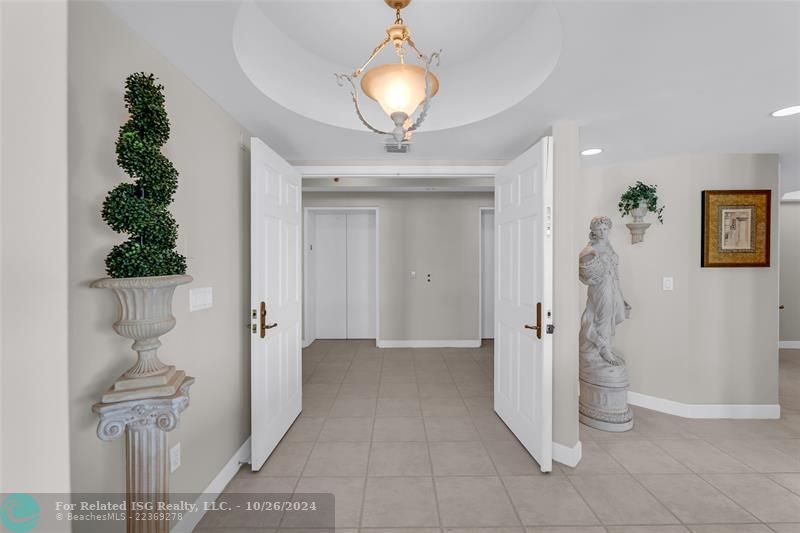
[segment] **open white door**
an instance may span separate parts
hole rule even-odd
[[[300,412],[302,397],[301,338],[301,175],[259,139],[251,138],[251,293],[252,315],[251,356],[251,470],[259,470]]]
[[[495,178],[495,281],[494,408],[497,413],[539,464],[543,472],[552,471],[552,330],[551,326],[553,291],[552,270],[553,261],[552,216],[553,182],[552,137],[545,137],[498,173]]]

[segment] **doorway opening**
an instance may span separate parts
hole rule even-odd
[[[272,302],[266,313],[252,313],[254,321],[265,323],[252,338],[251,371],[251,469],[258,471],[302,409],[302,383],[343,383],[347,374],[340,369],[314,378],[315,369],[306,375],[306,362],[322,362],[310,345],[307,359],[300,353],[300,337],[307,346],[317,339],[375,338],[375,347],[366,352],[371,357],[383,357],[376,348],[404,348],[397,355],[406,360],[402,368],[382,366],[380,374],[369,377],[381,382],[390,374],[394,383],[413,383],[428,375],[416,371],[417,360],[430,363],[424,356],[439,357],[443,366],[458,353],[410,352],[411,348],[459,348],[473,345],[481,310],[467,296],[483,289],[474,280],[479,252],[474,231],[492,227],[493,255],[494,284],[493,334],[491,403],[499,421],[506,425],[544,472],[552,471],[552,343],[550,321],[552,317],[552,223],[553,165],[552,137],[544,137],[505,167],[494,169],[494,222],[479,216],[479,201],[463,210],[471,221],[460,225],[454,211],[440,207],[424,214],[411,208],[398,233],[413,252],[386,264],[387,281],[405,281],[385,311],[396,313],[399,303],[401,316],[414,318],[419,332],[399,336],[408,338],[381,339],[380,321],[380,207],[315,206],[303,208],[304,194],[325,185],[309,181],[307,192],[301,168],[294,168],[258,139],[252,139],[251,202],[252,300]],[[459,315],[443,313],[439,334],[428,319],[431,305],[444,299],[448,305],[458,300],[473,322],[464,327]],[[451,379],[467,386],[483,373],[470,356]],[[454,254],[442,242],[466,252],[470,269],[447,265],[436,271],[435,265]],[[363,342],[327,341],[315,344],[321,349],[346,346],[340,357],[354,356]],[[413,186],[394,184],[373,192],[413,192]],[[433,241],[454,227],[463,229],[460,239]],[[423,192],[439,192],[450,188],[430,186]],[[426,267],[424,278],[417,280],[418,266]],[[362,412],[375,414],[373,401]],[[353,312],[364,310],[365,323]],[[359,185],[349,184],[351,192],[359,191]],[[432,295],[435,284],[443,295]],[[393,246],[397,237],[386,233]],[[468,269],[469,277],[456,276]],[[458,335],[445,340],[452,330]],[[397,223],[392,212],[388,220]]]
[[[795,274],[800,266],[800,252],[795,244],[800,236],[800,190],[784,194],[779,205],[780,233],[780,291],[779,314],[780,318],[779,341],[779,402],[782,410],[800,410],[800,306],[798,302],[800,294],[800,285]]]
[[[304,346],[309,346],[315,339],[375,339],[379,338],[378,208],[374,207],[316,208],[304,208],[305,233],[304,258]]]

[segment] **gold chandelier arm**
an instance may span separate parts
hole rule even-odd
[[[384,135],[389,134],[389,132],[378,130],[366,121],[360,110],[358,99],[358,93],[353,80],[354,76],[346,74],[334,74],[337,80],[338,86],[344,86],[345,79],[352,87],[351,94],[357,115],[361,122],[371,131],[375,133]]]
[[[358,78],[361,74],[374,59],[390,42],[390,38],[387,36],[373,51],[366,62],[352,74],[352,77]]]
[[[430,57],[426,59],[425,66],[425,99],[423,102],[421,111],[414,123],[408,128],[407,132],[412,132],[419,128],[426,118],[430,107],[431,95],[432,88],[429,77],[430,67],[431,63],[435,60],[438,67],[441,50],[437,52],[434,52]]]
[[[417,57],[421,62],[426,64],[429,63],[429,58],[417,48],[415,44],[409,35],[406,39],[406,41],[410,48],[416,53]]]

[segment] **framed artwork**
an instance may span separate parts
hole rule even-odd
[[[702,192],[702,267],[770,267],[771,190],[707,190]]]

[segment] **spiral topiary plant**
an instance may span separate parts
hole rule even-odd
[[[102,218],[115,232],[129,234],[127,242],[114,246],[105,261],[107,274],[114,278],[178,275],[186,272],[186,259],[175,250],[178,226],[168,209],[177,188],[178,173],[172,164],[161,152],[161,148],[169,138],[170,125],[165,107],[164,86],[156,83],[154,74],[134,73],[126,79],[125,105],[131,117],[121,128],[116,144],[117,164],[133,179],[134,183],[122,183],[109,192],[103,203]]]

